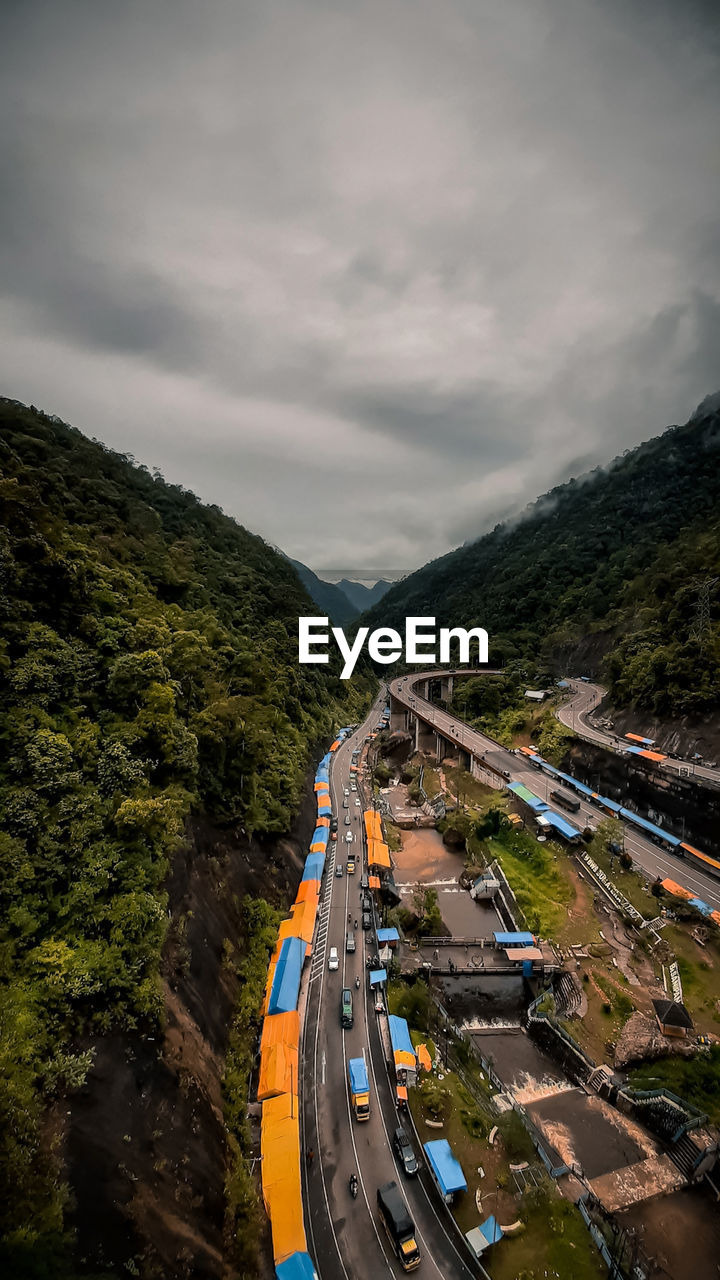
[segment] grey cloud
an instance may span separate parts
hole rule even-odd
[[[654,0],[526,0],[500,7],[471,0],[370,0],[362,6],[318,0],[215,0],[131,6],[29,0],[4,6],[0,36],[0,110],[5,123],[4,200],[0,205],[0,325],[3,391],[44,406],[201,493],[297,557],[315,564],[361,559],[413,566],[519,512],[541,491],[684,418],[718,383],[719,274],[717,140],[720,123],[719,26],[711,5]]]

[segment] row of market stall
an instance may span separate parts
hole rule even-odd
[[[317,1280],[317,1274],[307,1248],[302,1201],[299,1096],[299,1052],[301,1028],[299,1002],[303,967],[311,951],[330,834],[332,813],[329,784],[330,757],[351,730],[346,727],[339,734],[317,768],[314,785],[317,809],[316,826],[305,863],[303,876],[289,917],[281,923],[269,966],[263,1010],[259,1078],[257,1096],[262,1105],[261,1140],[261,1173],[264,1204],[270,1221],[277,1280]]]

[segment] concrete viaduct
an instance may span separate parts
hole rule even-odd
[[[424,671],[416,674],[400,676],[389,683],[390,716],[390,731],[408,732],[414,736],[415,750],[435,754],[438,762],[449,755],[457,756],[459,763],[481,781],[495,787],[502,786],[509,776],[509,753],[490,738],[466,725],[430,700],[435,691],[445,704],[451,699],[455,677],[474,675],[492,676],[501,674],[500,670],[485,668],[461,668],[451,671]]]

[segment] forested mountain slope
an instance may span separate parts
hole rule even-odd
[[[558,671],[579,660],[608,679],[616,703],[635,703],[663,716],[707,711],[720,705],[720,407],[717,396],[707,398],[686,425],[675,427],[580,479],[574,479],[543,496],[517,520],[498,525],[491,533],[429,564],[391,589],[362,622],[402,626],[406,615],[434,615],[443,626],[483,625],[489,632],[492,660],[539,659]]]
[[[320,614],[329,616],[332,625],[343,626],[349,624],[358,614],[360,610],[340,587],[322,580],[311,570],[300,561],[290,560],[307,592]]]
[[[220,512],[58,421],[5,399],[0,402],[0,1222],[8,1274],[35,1274],[28,1260],[36,1243],[62,1231],[64,1193],[44,1119],[47,1103],[83,1081],[93,1056],[85,1048],[98,1037],[164,1021],[158,970],[167,930],[165,881],[191,814],[232,827],[244,839],[286,832],[298,806],[310,755],[370,688],[361,675],[350,690],[334,670],[297,665],[297,617],[315,610],[288,561]],[[212,950],[222,961],[222,936]]]

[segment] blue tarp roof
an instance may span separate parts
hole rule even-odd
[[[318,816],[331,816],[332,812],[331,805],[327,803],[321,806],[318,806]]]
[[[415,1051],[410,1035],[408,1025],[406,1020],[395,1015],[388,1016],[388,1023],[392,1048],[394,1052],[402,1050],[407,1051],[414,1055]]]
[[[542,771],[557,776],[562,776],[559,770],[540,757],[537,757],[541,764]]]
[[[589,797],[594,794],[590,787],[569,775],[564,773],[560,773],[560,778],[575,790]]]
[[[564,818],[560,815],[552,811],[548,810],[542,814],[543,822],[551,826],[566,838],[571,839],[581,836],[581,832]]]
[[[352,1093],[358,1093],[369,1092],[369,1084],[365,1060],[361,1058],[349,1059],[348,1066],[348,1072]]]
[[[597,799],[599,804],[608,809],[612,812],[617,814],[620,813],[621,805],[614,801],[606,797],[598,795]]]
[[[291,937],[283,941],[275,971],[268,1006],[268,1015],[294,1011],[297,1007],[301,973],[306,951],[306,944],[301,938]]]
[[[389,927],[387,928],[381,928],[377,930],[377,939],[379,943],[390,941],[399,941],[399,933],[396,927]]]
[[[307,1253],[296,1252],[277,1265],[275,1269],[277,1280],[318,1280],[317,1273],[310,1257]]]
[[[655,836],[657,838],[665,841],[674,847],[678,846],[681,842],[680,838],[675,836],[629,810],[622,807],[619,811],[621,816],[635,825]]]
[[[322,842],[327,845],[329,838],[329,828],[325,827],[318,827],[314,832],[311,842],[311,844]]]
[[[306,859],[304,871],[302,878],[303,881],[310,880],[321,880],[324,868],[325,856],[323,853],[317,852],[309,855]]]
[[[424,1150],[431,1168],[441,1189],[442,1195],[448,1195],[456,1191],[467,1189],[467,1183],[460,1165],[454,1156],[447,1139],[439,1139],[424,1144]]]
[[[527,931],[509,932],[495,931],[493,935],[496,944],[501,947],[505,947],[517,945],[534,945],[535,939],[533,934]]]
[[[640,742],[646,746],[653,746],[655,741],[655,740],[640,735],[636,735],[639,739]],[[637,750],[642,749],[637,747],[627,747],[628,750]],[[629,735],[625,735],[626,738]]]
[[[694,898],[689,900],[689,903],[704,915],[709,917],[713,913],[714,908],[699,898]]]
[[[490,1215],[483,1223],[479,1225],[479,1230],[488,1242],[488,1246],[498,1242],[502,1239],[503,1233],[502,1228],[493,1215]]]
[[[370,971],[369,980],[371,988],[377,986],[378,986],[387,981],[387,972],[383,967],[382,969]]]
[[[570,687],[568,681],[564,680],[556,681],[558,688],[566,688]]]

